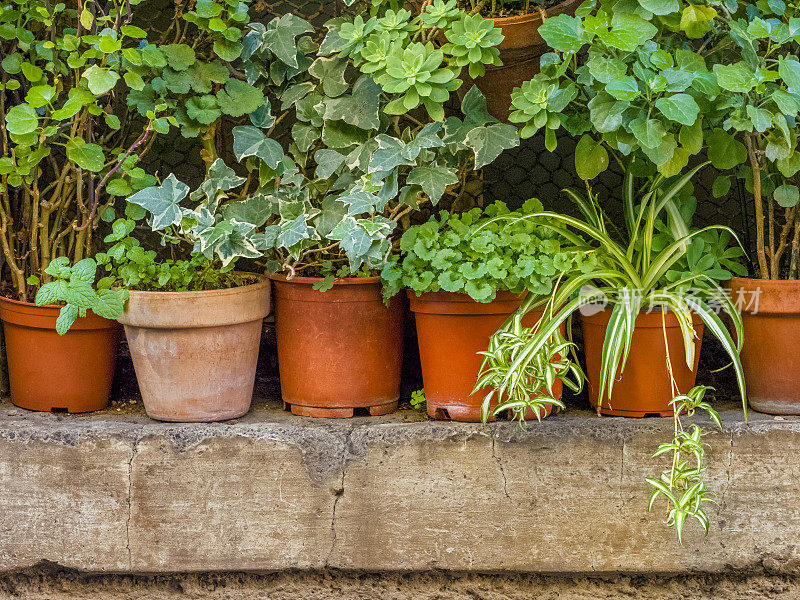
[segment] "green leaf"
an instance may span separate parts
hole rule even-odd
[[[67,304],[61,308],[59,315],[56,321],[56,330],[59,335],[64,335],[71,327],[78,317],[79,313],[78,307],[70,304]]]
[[[128,297],[128,291],[123,289],[118,290],[104,289],[97,290],[98,299],[92,307],[92,311],[98,316],[109,319],[117,319],[122,315],[124,308],[124,304]]]
[[[258,128],[251,126],[239,126],[233,128],[232,132],[234,137],[233,150],[238,160],[251,156],[256,156],[264,161],[270,168],[275,169],[284,156],[283,150],[278,142],[268,137]]]
[[[119,79],[119,74],[110,69],[93,65],[84,72],[82,77],[87,80],[89,89],[94,95],[99,96],[105,94],[114,87]]]
[[[715,168],[722,170],[728,170],[744,162],[747,156],[747,151],[744,145],[722,129],[715,129],[708,139],[708,156]]]
[[[666,132],[659,119],[647,119],[642,115],[630,123],[630,129],[641,145],[648,148],[656,148],[661,144]]]
[[[464,143],[475,152],[475,169],[479,169],[495,160],[504,150],[516,147],[519,143],[519,134],[517,128],[512,125],[501,123],[497,123],[487,126],[477,127],[468,133]]]
[[[29,105],[35,108],[38,108],[46,106],[50,104],[55,96],[55,89],[48,85],[38,85],[30,88],[26,96],[26,100]]]
[[[140,38],[144,38],[148,35],[144,30],[136,26],[128,24],[124,24],[120,29],[121,33],[126,36],[139,39]]]
[[[315,152],[314,156],[317,166],[315,173],[315,177],[319,179],[328,179],[343,163],[346,157],[335,150],[324,148]]]
[[[609,133],[617,129],[622,125],[624,112],[628,107],[630,103],[617,100],[605,92],[599,92],[588,104],[590,111],[590,118],[592,123],[599,133]]]
[[[341,120],[349,124],[365,130],[377,129],[380,125],[378,112],[381,89],[373,80],[371,75],[362,75],[354,84],[352,94],[338,97],[325,99],[325,108],[324,119],[329,120]]]
[[[683,8],[680,23],[681,30],[685,31],[687,36],[695,39],[700,38],[710,31],[712,21],[717,15],[716,10],[708,6],[689,4]]]
[[[66,282],[62,280],[57,280],[45,284],[36,292],[35,303],[39,306],[52,305],[63,301],[63,292],[66,286]]]
[[[187,69],[196,62],[196,56],[193,48],[185,44],[169,44],[158,47],[164,55],[170,67],[177,71],[182,71]]]
[[[180,224],[182,216],[179,202],[185,198],[189,191],[188,186],[178,180],[174,175],[170,173],[161,186],[152,186],[144,189],[129,197],[128,202],[140,206],[150,212],[149,226],[154,230],[160,230],[172,225]]]
[[[583,45],[583,29],[580,19],[565,14],[561,14],[556,16],[545,19],[539,27],[538,32],[551,48],[558,50],[565,53],[577,53]]]
[[[102,147],[96,144],[91,143],[87,143],[81,138],[72,138],[67,141],[66,148],[67,158],[81,167],[90,171],[97,172],[102,170],[105,164],[105,158]]]
[[[657,108],[669,119],[683,125],[690,126],[694,124],[699,113],[699,107],[694,99],[690,95],[683,93],[679,93],[668,97],[659,98],[655,103]]]
[[[70,276],[72,281],[76,279],[93,284],[96,276],[97,263],[91,258],[86,258],[79,261],[72,267]]]
[[[720,87],[726,90],[738,93],[749,93],[757,83],[755,76],[745,62],[741,61],[730,65],[718,64],[714,66],[714,72],[717,78],[717,82]]]
[[[716,198],[720,198],[728,194],[731,188],[732,184],[731,178],[728,176],[718,176],[715,180],[712,189],[713,196]]]
[[[185,106],[188,117],[204,125],[208,125],[214,122],[221,117],[222,112],[215,96],[208,94],[198,97],[193,97],[188,99]]]
[[[447,186],[458,183],[458,177],[454,170],[447,167],[434,164],[429,166],[422,165],[414,167],[409,173],[406,180],[407,184],[411,185],[415,184],[419,185],[428,196],[433,204],[436,205],[444,193]]]
[[[26,104],[21,104],[12,107],[7,113],[5,118],[6,122],[6,126],[9,133],[17,135],[24,135],[35,131],[38,126],[38,117],[34,108]]]
[[[775,189],[773,196],[776,202],[783,207],[792,207],[797,205],[800,200],[800,190],[797,186],[789,184],[784,184]]]
[[[627,51],[632,51],[654,37],[659,30],[653,24],[637,15],[628,13],[615,12],[612,21],[612,29],[608,31],[599,30],[598,35],[602,41],[611,46],[620,50]]]
[[[263,35],[263,44],[274,53],[277,58],[287,65],[298,68],[297,49],[295,39],[298,35],[314,32],[313,27],[303,19],[289,12],[270,22],[266,31]]]
[[[653,14],[662,16],[677,12],[680,8],[679,0],[638,0],[640,6],[646,10],[653,13]]]
[[[626,76],[611,82],[606,85],[606,92],[618,100],[630,101],[635,99],[639,94],[639,89],[636,79],[632,77]]]
[[[320,130],[306,123],[299,122],[295,122],[292,128],[291,133],[292,137],[300,152],[305,153],[320,139],[321,134]]]
[[[144,89],[145,85],[144,81],[140,75],[132,71],[127,71],[123,76],[126,83],[130,88],[136,90],[140,90]]]
[[[349,85],[345,78],[345,71],[348,63],[337,56],[332,57],[320,56],[312,63],[308,70],[309,74],[319,80],[323,87],[324,94],[329,97],[336,97],[344,93],[348,89]]]
[[[223,213],[226,219],[235,219],[241,222],[249,223],[259,227],[263,226],[271,215],[274,214],[274,202],[265,194],[261,193],[257,193],[243,200],[231,202],[225,205]]]
[[[793,57],[790,58],[782,57],[779,63],[779,74],[789,89],[790,92],[796,93],[800,93],[800,63]]]
[[[259,89],[246,82],[235,79],[229,79],[224,88],[218,92],[217,97],[218,103],[224,113],[233,117],[239,117],[253,112],[259,108],[264,104],[264,95]]]
[[[579,141],[575,150],[575,164],[577,173],[580,178],[586,181],[590,181],[608,168],[609,158],[607,151],[601,142],[597,142],[588,135],[584,135]]]

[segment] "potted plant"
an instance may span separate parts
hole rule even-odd
[[[132,121],[119,101],[123,90],[137,86],[125,60],[138,58],[145,31],[130,24],[132,2],[86,3],[78,12],[61,4],[42,5],[12,0],[0,14],[0,184],[0,233],[4,288],[0,300],[0,317],[4,323],[12,402],[29,409],[86,412],[106,406],[113,373],[118,327],[110,318],[119,299],[108,292],[102,301],[91,290],[95,275],[89,259],[97,247],[94,233],[102,218],[109,219],[115,197],[148,186],[152,179],[135,165],[157,132],[168,131],[169,121],[151,109],[144,125]],[[51,306],[61,295],[70,297],[70,307]],[[49,374],[58,372],[58,386]],[[64,280],[63,284],[47,285],[55,279]],[[70,334],[59,337],[74,322]],[[61,255],[67,261],[50,262]],[[32,304],[36,296],[44,306]],[[71,276],[66,262],[74,264]]]
[[[470,50],[477,40],[497,37],[500,41],[495,43],[498,50],[497,60],[487,64],[484,68],[478,67],[470,69],[464,76],[469,85],[474,82],[485,96],[490,114],[503,121],[508,120],[511,91],[533,77],[539,70],[540,57],[549,50],[538,31],[545,19],[562,14],[574,15],[583,0],[438,0],[428,1],[414,0],[412,4],[424,10],[422,17],[429,20],[446,18],[448,14],[459,9],[493,22],[495,30],[480,31],[470,26],[456,29],[447,39],[461,45]]]
[[[258,66],[275,61],[276,49],[262,26],[252,24],[244,42],[248,77],[281,112],[277,117],[260,119],[233,129],[233,151],[248,167],[255,191],[234,210],[251,213],[265,228],[268,266],[274,286],[278,354],[283,401],[293,413],[310,416],[351,417],[357,407],[378,415],[394,410],[399,396],[402,308],[399,296],[382,303],[380,273],[412,211],[425,204],[435,205],[445,196],[450,203],[462,195],[467,173],[490,162],[504,149],[519,143],[515,128],[492,120],[477,89],[467,94],[461,106],[465,116],[444,118],[444,103],[461,83],[448,55],[432,41],[425,42],[433,29],[407,11],[385,9],[366,21],[360,16],[328,22],[329,32],[319,48],[299,43],[287,54],[298,57],[296,66],[277,79]],[[297,120],[291,130],[292,141],[286,152],[271,136],[275,123],[293,110]],[[295,16],[288,25],[298,34],[306,28]]]
[[[481,352],[485,350],[492,335],[519,308],[525,293],[538,297],[550,295],[554,276],[568,265],[588,271],[594,269],[594,254],[572,251],[550,230],[529,220],[513,218],[544,210],[538,201],[532,199],[520,210],[511,212],[500,202],[483,209],[475,208],[460,215],[451,215],[444,211],[424,224],[413,226],[404,233],[400,241],[401,259],[387,263],[383,271],[385,294],[390,295],[405,286],[415,315],[428,415],[434,418],[477,422],[481,420],[481,405],[490,388],[473,391],[481,363]],[[560,401],[561,379],[555,376],[563,369],[572,367],[567,361],[559,360],[543,366],[553,371],[554,386],[548,402],[540,402],[535,393],[531,395],[527,418],[541,418],[549,414],[553,404],[563,407]],[[521,324],[531,328],[543,315],[542,309],[529,312]]]
[[[800,394],[796,374],[798,367],[793,341],[800,332],[797,279],[800,268],[800,194],[796,181],[800,166],[794,122],[799,111],[800,69],[791,28],[797,16],[796,7],[782,3],[640,2],[640,6],[601,1],[595,8],[576,17],[563,15],[549,19],[539,31],[555,52],[543,56],[543,71],[513,93],[511,120],[522,125],[521,137],[528,137],[545,126],[547,148],[556,148],[556,131],[563,126],[574,135],[582,136],[576,149],[576,166],[581,176],[590,180],[608,167],[610,153],[644,152],[663,175],[674,175],[686,166],[692,156],[704,153],[721,173],[713,184],[716,197],[727,196],[734,178],[741,180],[754,199],[754,209],[742,206],[744,216],[755,221],[755,279],[732,278],[732,295],[743,310],[744,343],[742,356],[752,407],[769,413],[800,413]]]
[[[114,315],[124,326],[146,412],[151,418],[167,421],[214,421],[240,417],[250,409],[263,320],[269,311],[269,282],[264,275],[234,270],[238,259],[261,257],[265,234],[249,221],[238,220],[228,210],[233,201],[229,195],[246,182],[218,158],[211,166],[202,185],[191,194],[194,207],[181,206],[190,189],[170,174],[161,185],[148,187],[128,197],[125,216],[114,221],[112,232],[105,239],[109,249],[96,255],[96,263],[108,274],[96,285],[101,301],[107,294],[115,294]],[[138,221],[146,216],[148,229],[157,233],[175,258],[161,259],[154,250],[146,250],[132,234]],[[48,285],[70,286],[81,262],[68,271],[53,274],[57,279]],[[63,295],[57,299],[71,305],[71,296]],[[52,265],[63,266],[58,258]]]
[[[511,219],[526,219],[539,222],[587,253],[596,254],[597,268],[585,274],[566,269],[557,279],[552,293],[547,299],[526,298],[520,310],[493,336],[478,385],[490,387],[516,401],[536,390],[543,402],[542,390],[553,390],[553,381],[541,376],[538,364],[564,355],[566,349],[552,339],[565,322],[569,344],[572,316],[580,312],[584,339],[590,400],[600,413],[628,416],[674,415],[676,427],[674,444],[656,454],[675,451],[676,461],[664,480],[652,479],[655,497],[662,493],[671,501],[669,523],[676,526],[679,538],[687,515],[707,521],[701,505],[711,498],[702,479],[702,464],[689,474],[688,462],[679,460],[695,447],[701,455],[700,429],[695,425],[687,442],[679,419],[681,411],[711,408],[702,400],[705,390],[695,387],[698,357],[704,328],[719,340],[733,363],[742,399],[746,398],[744,378],[740,361],[741,316],[720,283],[731,277],[727,267],[734,261],[726,246],[732,232],[721,225],[692,231],[686,221],[691,212],[679,203],[679,195],[703,164],[685,174],[671,178],[655,175],[637,189],[633,168],[627,170],[624,189],[625,232],[618,235],[590,190],[587,197],[569,191],[583,218],[551,213],[536,213]],[[537,306],[545,306],[544,317],[529,329],[520,323],[526,313]],[[518,414],[525,413],[525,404],[500,402],[493,412],[513,408]],[[555,373],[555,377],[584,377],[576,363],[573,369]],[[732,321],[736,340],[730,335],[718,311]],[[490,414],[490,396],[484,402],[485,415]]]

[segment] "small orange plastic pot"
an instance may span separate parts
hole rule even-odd
[[[60,337],[54,328],[60,311],[60,306],[41,306],[0,297],[0,317],[3,321],[12,403],[28,410],[82,413],[104,409],[108,404],[121,331],[120,326],[114,321],[99,317],[88,311],[86,317],[78,318],[67,333]]]
[[[277,345],[282,397],[286,409],[297,415],[317,417],[340,418],[353,417],[355,409],[367,409],[371,415],[383,415],[394,411],[398,406],[402,357],[403,313],[402,299],[398,294],[386,307],[382,298],[380,277],[339,279],[330,290],[320,292],[312,288],[321,279],[296,276],[290,280],[278,275],[273,275]]]
[[[410,306],[415,315],[424,387],[428,414],[433,418],[469,422],[480,422],[482,402],[489,390],[479,390],[473,394],[483,357],[479,353],[487,348],[491,337],[509,316],[519,308],[523,295],[500,291],[492,302],[480,304],[464,293],[430,292],[419,295],[409,290]],[[525,326],[532,327],[542,315],[541,309],[527,314],[523,320]],[[553,390],[554,396],[561,398],[562,382],[556,381]],[[537,418],[530,411],[526,418]],[[553,407],[548,404],[547,415]]]
[[[798,347],[800,336],[800,280],[773,280],[733,278],[731,282],[731,293],[733,301],[738,304],[742,312],[743,330],[743,345],[741,356],[747,390],[748,402],[753,409],[769,414],[800,415],[800,353]]]
[[[659,416],[671,416],[674,412],[670,403],[674,395],[667,363],[667,344],[669,348],[669,358],[678,393],[687,393],[695,384],[704,326],[699,316],[693,313],[693,325],[696,333],[694,365],[690,368],[686,363],[684,344],[678,320],[673,313],[668,312],[662,316],[662,311],[658,310],[650,313],[641,313],[637,316],[628,359],[622,371],[617,373],[610,399],[606,390],[599,410],[601,414],[630,417]],[[587,370],[589,398],[593,406],[597,408],[599,401],[601,362],[602,351],[611,314],[609,309],[589,315],[581,315]]]

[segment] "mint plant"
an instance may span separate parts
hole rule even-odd
[[[78,317],[85,317],[89,309],[98,316],[110,319],[117,319],[122,313],[124,304],[128,297],[128,292],[124,289],[111,289],[116,278],[112,276],[103,277],[96,282],[97,264],[93,258],[85,258],[70,267],[66,257],[58,257],[49,264],[45,271],[53,280],[40,287],[36,295],[35,302],[38,306],[57,304],[62,304],[56,323],[56,330],[59,335],[65,334],[70,328]]]
[[[498,291],[527,292],[537,296],[546,296],[552,291],[554,277],[570,268],[590,273],[596,266],[595,254],[577,253],[551,230],[533,221],[515,217],[544,211],[539,200],[529,200],[520,210],[511,212],[504,203],[498,202],[484,209],[476,208],[459,215],[451,215],[444,211],[420,225],[413,226],[404,233],[400,241],[400,259],[387,263],[382,272],[385,297],[390,298],[405,286],[416,293],[444,291],[467,294],[476,302],[491,302]]]

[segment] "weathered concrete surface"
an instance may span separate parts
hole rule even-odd
[[[718,508],[711,510],[712,530],[705,540],[696,525],[688,525],[683,548],[678,547],[660,512],[645,513],[649,493],[642,477],[657,474],[663,464],[648,457],[670,434],[671,420],[597,418],[578,411],[552,417],[524,432],[511,422],[482,425],[421,421],[417,413],[406,412],[384,418],[337,421],[302,419],[282,412],[276,403],[260,401],[249,415],[230,423],[208,425],[155,423],[137,412],[77,417],[27,413],[6,404],[0,405],[0,572],[26,569],[46,560],[86,572],[138,573],[309,570],[417,571],[435,569],[482,572],[583,573],[676,573],[763,569],[800,575],[800,460],[800,419],[752,415],[751,426],[743,425],[740,411],[724,410],[725,431],[708,435],[710,485],[720,493]]]
[[[266,574],[224,573],[135,576],[127,575],[89,575],[48,567],[0,575],[0,600],[324,600],[618,600],[622,598],[644,598],[650,600],[794,600],[800,597],[800,580],[797,576],[762,573],[754,574],[689,575],[669,577],[643,576],[578,577],[551,575],[494,574],[489,575],[443,572],[411,573],[352,573],[339,571],[303,572],[294,571]]]

